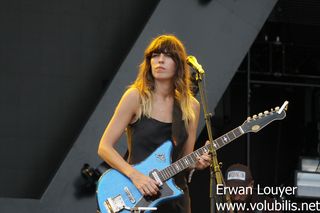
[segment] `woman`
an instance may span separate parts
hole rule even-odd
[[[199,103],[193,96],[190,89],[190,77],[189,68],[186,62],[187,55],[184,47],[181,41],[173,35],[161,35],[154,39],[145,50],[144,59],[140,66],[138,75],[135,81],[123,95],[101,139],[98,151],[99,156],[111,166],[127,176],[137,188],[144,196],[155,196],[159,192],[158,183],[151,178],[141,173],[131,166],[142,161],[164,142],[172,139],[174,146],[172,160],[173,162],[193,151],[196,138],[196,133],[199,117],[200,108]],[[180,188],[184,190],[184,196],[171,202],[167,202],[162,205],[158,206],[158,212],[190,212],[190,205],[188,189],[185,179],[185,174],[181,173],[175,176],[175,182]],[[125,130],[127,131],[129,156],[126,162],[115,149],[114,146]],[[194,168],[199,169],[204,169],[210,165],[211,157],[206,153],[200,157]]]

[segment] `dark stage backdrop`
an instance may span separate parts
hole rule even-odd
[[[0,0],[0,7],[0,119],[0,197],[25,198],[40,198],[74,142],[124,58],[152,13],[158,1],[128,1],[124,0],[114,1],[97,0],[93,1],[75,1],[71,0],[61,1],[34,0],[30,1],[16,0]]]

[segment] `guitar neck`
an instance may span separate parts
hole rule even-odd
[[[158,173],[161,180],[161,181],[165,181],[169,179],[182,171],[187,168],[193,165],[197,162],[197,158],[206,152],[209,152],[211,145],[207,144],[189,154],[183,157],[169,166],[162,170]],[[244,132],[241,127],[241,125],[218,138],[213,141],[213,144],[216,150],[217,150],[226,145],[237,138],[244,134]]]

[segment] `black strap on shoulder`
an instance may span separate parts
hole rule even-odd
[[[174,103],[172,119],[172,138],[176,146],[182,143],[186,140],[188,136],[185,126],[184,122],[182,119],[182,112],[179,104],[175,99]]]

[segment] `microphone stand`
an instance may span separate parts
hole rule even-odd
[[[220,165],[218,162],[216,150],[214,146],[213,141],[211,125],[211,114],[207,112],[207,108],[208,106],[206,97],[204,92],[202,78],[204,74],[204,70],[200,70],[196,69],[196,80],[198,85],[201,101],[203,108],[205,121],[206,123],[207,131],[209,139],[211,145],[210,147],[210,151],[212,155],[212,161],[210,167],[210,211],[211,213],[215,213],[216,212],[216,208],[215,201],[220,202],[226,201],[230,204],[231,202],[230,195],[226,194],[224,199],[220,199],[222,198],[216,194],[217,190],[217,185],[219,184],[224,186],[225,184],[224,183],[223,176],[220,169]],[[220,210],[219,208],[219,212],[223,212]]]

